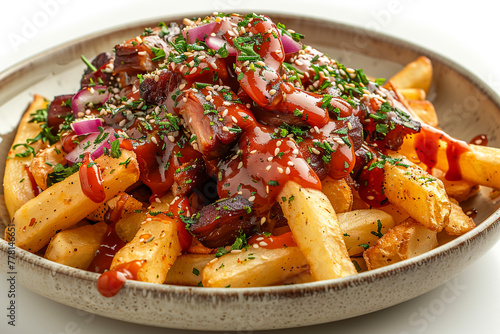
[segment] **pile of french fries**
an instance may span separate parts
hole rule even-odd
[[[289,180],[277,198],[297,245],[270,250],[255,244],[219,257],[204,247],[192,247],[193,253],[181,253],[175,221],[167,216],[148,217],[147,211],[168,212],[173,197],[170,193],[146,209],[141,202],[131,197],[126,201],[124,213],[116,225],[117,234],[126,244],[114,257],[111,268],[133,261],[146,261],[138,272],[137,279],[146,282],[209,287],[249,287],[299,283],[339,278],[382,267],[420,255],[438,246],[441,235],[459,236],[476,227],[473,220],[464,212],[458,203],[476,194],[480,185],[500,189],[500,152],[494,148],[471,145],[472,149],[460,158],[463,180],[451,182],[444,180],[443,173],[447,170],[446,157],[441,157],[431,174],[418,162],[410,135],[398,152],[389,152],[389,156],[403,158],[404,165],[386,163],[383,169],[386,178],[384,190],[390,204],[376,209],[370,208],[344,180],[325,179],[322,183],[323,191],[307,189]],[[102,169],[106,200],[100,204],[92,202],[81,192],[79,176],[75,174],[35,196],[26,167],[31,165],[33,157],[13,157],[17,150],[11,150],[6,165],[4,181],[5,201],[15,229],[15,243],[19,247],[44,256],[50,260],[79,269],[87,269],[108,227],[103,221],[103,214],[115,205],[121,194],[139,179],[139,169],[134,152],[124,150],[119,159],[103,156],[96,161]],[[438,119],[432,103],[426,99],[432,80],[432,65],[426,57],[419,57],[391,78],[390,83],[404,97],[403,101],[416,118],[434,127],[438,127]],[[35,95],[34,101],[22,119],[14,143],[24,143],[26,139],[36,137],[41,125],[28,122],[31,113],[46,106],[44,98]],[[38,142],[34,147],[37,152],[48,148]],[[445,155],[445,146],[441,145],[439,156]],[[7,240],[12,234],[6,233]]]

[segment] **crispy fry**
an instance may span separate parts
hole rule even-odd
[[[387,161],[384,166],[385,182],[385,194],[391,203],[407,212],[414,219],[426,227],[437,232],[441,231],[448,221],[450,212],[450,203],[441,181],[435,178],[405,158],[401,158],[401,161],[392,163]]]
[[[162,283],[166,280],[167,273],[174,263],[181,251],[181,249],[177,235],[176,221],[164,215],[158,215],[143,223],[140,229],[133,240],[118,251],[114,258],[110,268],[115,269],[118,265],[135,261],[145,260],[144,265],[137,271],[137,280],[145,282],[158,283]]]
[[[453,198],[459,202],[464,201],[478,193],[480,189],[480,186],[471,182],[465,180],[461,180],[453,181],[446,180],[445,175],[441,170],[434,168],[432,171],[432,175],[438,178],[442,181],[446,191],[449,197]]]
[[[461,154],[458,159],[458,163],[461,173],[463,179],[472,183],[491,187],[496,189],[500,189],[500,149],[491,147],[469,144],[470,150]],[[398,153],[404,155],[414,162],[418,162],[417,154],[414,147],[415,135],[411,135],[406,137]],[[449,169],[446,153],[447,145],[445,141],[440,141],[437,153],[435,167],[445,172]]]
[[[390,79],[399,89],[410,88],[418,88],[422,89],[428,94],[432,79],[432,65],[430,60],[427,57],[421,56],[414,61],[409,63],[401,70],[397,73]]]
[[[322,182],[322,191],[328,198],[334,209],[336,213],[346,212],[351,210],[353,203],[353,195],[351,189],[347,183],[344,179],[335,180],[327,176]]]
[[[380,210],[372,209],[370,210],[356,210],[338,214],[338,219],[344,236],[344,240],[349,254],[351,256],[359,254],[362,254],[365,249],[362,245],[373,245],[388,229],[392,228],[395,224],[393,217],[389,214]]]
[[[407,100],[407,102],[413,112],[413,113],[417,115],[419,119],[431,126],[436,127],[438,126],[438,118],[435,109],[433,105],[430,101],[426,100]]]
[[[282,282],[288,278],[295,276],[309,269],[306,259],[298,247],[292,247],[273,249],[266,249],[261,247],[256,249],[252,248],[238,252],[233,252],[225,255],[212,262],[209,262],[202,272],[202,282],[204,287],[244,287],[265,286],[277,284]]]
[[[69,228],[84,218],[98,207],[100,203],[95,203],[82,193],[78,172],[55,184],[35,198],[30,200],[17,210],[13,218],[16,229],[16,246],[34,252],[40,249],[49,242],[50,238],[60,230]],[[139,170],[134,152],[123,150],[120,159],[114,159],[107,156],[102,156],[95,161],[101,167],[103,183],[107,200],[117,195],[138,180]],[[51,205],[55,198],[60,204],[56,206]],[[128,164],[123,163],[129,159]]]
[[[446,234],[455,235],[461,235],[471,230],[476,226],[473,220],[463,212],[462,208],[461,208],[456,200],[451,199],[451,209],[450,218],[448,223],[445,227]]]
[[[437,246],[437,233],[426,228],[410,218],[404,222],[395,226],[390,230],[372,246],[365,251],[363,255],[368,269],[370,270],[382,267],[408,259],[424,253],[432,249]]]
[[[398,90],[404,97],[407,100],[413,100],[422,101],[426,99],[426,93],[423,89],[417,88],[402,88]]]
[[[206,265],[216,257],[212,254],[184,254],[179,256],[178,256],[173,265],[168,272],[164,283],[168,284],[190,286],[201,286],[201,273]]]
[[[88,225],[62,231],[55,235],[51,240],[45,253],[45,258],[58,263],[81,269],[87,269],[94,257],[96,252],[100,245],[103,237],[107,230],[107,223],[101,222],[94,225]]]
[[[10,216],[12,218],[17,209],[29,200],[35,197],[29,174],[26,168],[33,159],[33,154],[26,157],[15,157],[15,154],[22,153],[27,149],[21,146],[14,149],[10,148],[6,163],[3,183],[4,185],[4,197],[6,206]],[[27,139],[36,137],[40,131],[40,124],[36,123],[30,123],[31,115],[39,109],[44,109],[47,105],[47,101],[41,96],[35,94],[33,101],[22,117],[20,121],[16,135],[12,145],[19,144],[25,144]],[[35,151],[38,152],[42,146],[40,142],[31,144]]]
[[[295,240],[300,249],[306,258],[311,268],[311,271],[316,280],[320,280],[336,278],[351,275],[357,273],[349,257],[343,238],[343,233],[340,227],[336,214],[327,197],[319,191],[310,189],[303,188],[295,182],[288,181],[285,185],[279,196],[288,199],[287,201],[279,201]],[[293,201],[289,199],[293,197]]]

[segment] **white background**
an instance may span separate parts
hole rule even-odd
[[[499,30],[498,26],[500,5],[490,1],[406,1],[392,0],[374,1],[358,0],[350,3],[324,0],[288,1],[269,0],[245,2],[241,0],[169,1],[102,1],[88,0],[84,1],[52,0],[30,1],[11,1],[1,0],[0,5],[0,72],[11,66],[44,50],[84,35],[128,22],[177,13],[250,10],[258,11],[271,10],[329,19],[364,27],[369,27],[428,48],[457,62],[475,73],[500,93],[500,68],[497,61],[500,56]],[[493,249],[454,280],[418,298],[382,311],[348,320],[305,328],[272,332],[277,333],[332,333],[468,333],[498,333],[500,326],[500,242]],[[170,330],[124,323],[81,312],[36,295],[21,287],[17,287],[17,328],[7,326],[7,281],[0,275],[0,333],[40,333],[44,334],[77,333],[189,333],[189,331]]]

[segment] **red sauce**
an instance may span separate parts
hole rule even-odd
[[[388,204],[388,200],[384,193],[385,176],[383,168],[373,168],[371,171],[367,168],[362,170],[358,179],[359,186],[358,193],[363,201],[373,207],[380,207]],[[369,166],[370,164],[366,165]]]
[[[446,143],[446,153],[448,164],[448,170],[445,176],[446,179],[452,181],[460,180],[462,176],[459,164],[460,155],[470,150],[469,144],[453,138],[444,132],[431,127],[425,124],[422,124],[421,132],[415,135],[415,141],[414,146],[417,154],[421,162],[425,164],[429,170],[436,166],[440,142]]]
[[[106,198],[103,183],[101,171],[99,166],[93,162],[88,153],[87,152],[84,159],[82,164],[79,169],[79,176],[82,190],[85,195],[94,202],[98,203],[102,203]]]
[[[483,146],[487,146],[488,144],[488,139],[487,135],[483,134],[482,134],[475,136],[472,140],[471,138],[470,144],[478,145]]]
[[[123,287],[127,280],[137,280],[137,275],[139,270],[143,267],[146,262],[144,259],[139,261],[135,261],[118,265],[115,269],[107,271],[100,275],[97,282],[97,288],[101,295],[105,297],[112,297],[116,295],[121,289]]]
[[[297,245],[294,239],[292,232],[288,232],[277,236],[272,235],[270,236],[266,236],[262,234],[255,234],[248,240],[248,244],[251,245],[257,243],[260,247],[268,249],[276,249],[288,247],[296,247]]]
[[[179,242],[181,247],[182,251],[187,251],[191,246],[193,241],[193,237],[186,228],[186,224],[182,221],[179,215],[181,214],[185,216],[191,216],[190,209],[190,205],[188,197],[183,197],[177,199],[171,204],[170,209],[176,222],[177,229]]]
[[[116,232],[115,227],[116,223],[112,223],[114,224],[109,225],[94,258],[89,267],[88,270],[93,272],[102,273],[110,268],[113,259],[116,254],[125,244],[119,237]]]
[[[39,195],[41,192],[42,191],[38,186],[34,178],[34,177],[29,168],[29,166],[25,165],[25,170],[28,176],[33,192],[35,197]]]
[[[476,209],[474,208],[472,208],[466,211],[465,212],[465,213],[468,217],[472,219],[476,218],[476,217],[478,213]]]
[[[107,230],[96,253],[94,258],[89,267],[88,270],[93,272],[102,273],[110,268],[113,259],[116,254],[125,244],[117,234],[115,228],[115,226],[121,217],[124,209],[124,206],[129,196],[126,194],[122,194],[113,209],[108,210],[105,215],[105,221],[108,225]]]

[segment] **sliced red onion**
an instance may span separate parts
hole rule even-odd
[[[289,54],[299,52],[302,48],[302,44],[293,40],[291,36],[285,35],[281,35],[281,42],[282,40],[283,47],[285,54]]]
[[[70,162],[73,163],[81,162],[83,157],[86,153],[90,153],[90,156],[92,160],[96,159],[101,156],[104,152],[104,148],[110,149],[111,147],[110,143],[116,139],[114,129],[110,127],[105,127],[102,132],[94,133],[90,134],[83,140],[79,144],[75,149],[67,154],[65,158]],[[96,138],[98,140],[96,143]]]
[[[108,100],[109,96],[108,87],[102,86],[93,86],[84,88],[77,93],[71,100],[71,107],[73,111],[75,117],[78,117],[78,113],[85,112],[86,106],[90,103],[95,105],[104,103]]]
[[[198,26],[194,28],[189,29],[185,29],[182,31],[183,37],[187,39],[188,43],[191,44],[196,42],[196,40],[203,41],[204,41],[207,36],[210,36],[213,31],[215,26],[218,23],[214,22]]]
[[[214,50],[218,50],[224,46],[224,44],[227,50],[228,50],[228,54],[231,56],[236,56],[237,52],[236,47],[232,46],[226,41],[219,37],[210,36],[205,39],[207,46]]]
[[[71,127],[75,132],[76,135],[82,135],[99,132],[99,127],[102,127],[103,124],[101,119],[99,118],[95,118],[91,119],[85,119],[81,121],[77,121],[73,123],[71,123]]]

